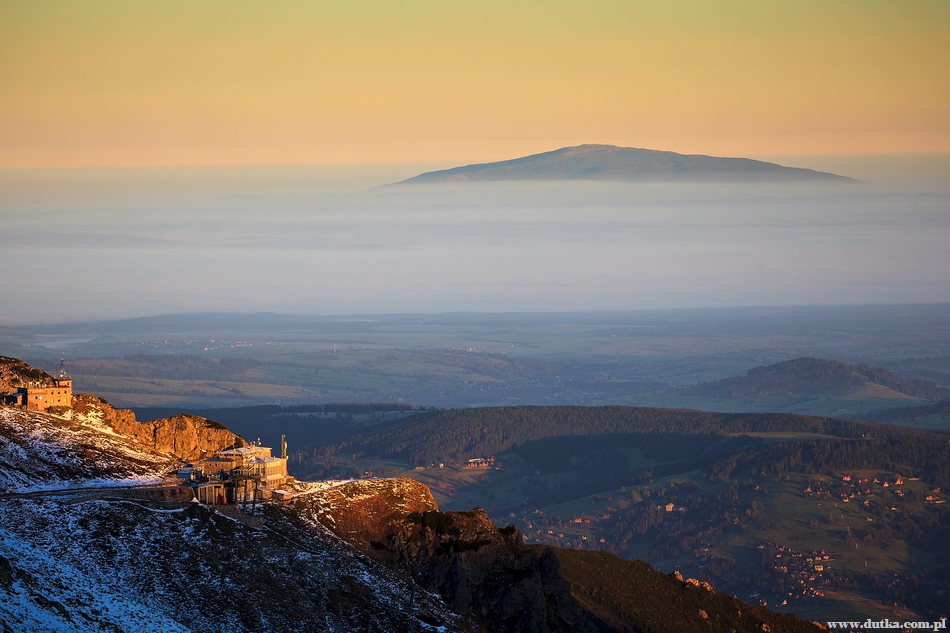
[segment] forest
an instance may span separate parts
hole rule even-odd
[[[447,508],[485,507],[496,522],[517,524],[528,543],[612,552],[624,558],[645,560],[665,571],[679,569],[745,600],[786,602],[798,613],[828,602],[828,594],[853,596],[867,604],[883,600],[935,616],[950,608],[942,591],[950,586],[950,517],[945,490],[950,490],[950,435],[940,431],[793,414],[729,414],[687,410],[616,406],[612,407],[505,407],[431,411],[376,425],[293,454],[290,467],[305,476],[360,477],[365,472],[404,463],[404,471],[385,471],[383,475],[413,476],[430,485]],[[495,456],[494,468],[478,472],[463,468],[467,458]]]
[[[416,465],[442,461],[454,461],[498,453],[546,438],[633,434],[639,436],[655,434],[714,435],[769,432],[806,433],[850,438],[868,435],[880,436],[907,432],[895,428],[839,419],[776,413],[724,413],[662,408],[617,406],[595,407],[562,406],[558,407],[520,406],[436,411],[414,417],[399,425],[388,425],[363,431],[341,441],[324,447],[323,454],[350,453],[380,454],[403,458]]]

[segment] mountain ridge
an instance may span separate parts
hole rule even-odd
[[[243,440],[217,423],[195,416],[185,415],[139,423],[131,410],[116,409],[103,400],[87,394],[75,394],[72,408],[56,408],[47,412],[26,411],[16,407],[0,407],[0,493],[14,493],[45,489],[58,489],[92,484],[110,486],[158,483],[183,460],[195,460],[226,448],[243,445]]]
[[[717,182],[740,183],[765,182],[857,182],[851,178],[809,169],[786,167],[773,163],[744,158],[730,158],[608,145],[584,144],[502,161],[469,165],[423,173],[395,184],[429,184],[451,182],[475,182],[521,180],[555,181],[560,180],[580,180],[642,182]]]

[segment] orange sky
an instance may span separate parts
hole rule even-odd
[[[371,2],[99,2],[0,2],[0,168],[220,164],[463,162],[500,159],[588,142],[724,155],[950,153],[950,3],[945,0],[882,1],[584,2],[441,1]]]

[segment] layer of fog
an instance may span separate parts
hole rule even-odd
[[[612,183],[516,183],[385,187],[344,194],[297,172],[268,168],[266,177],[249,178],[249,167],[228,172],[174,171],[147,179],[94,172],[25,173],[18,181],[7,174],[0,205],[5,230],[0,235],[0,323],[46,323],[179,312],[256,311],[322,314],[467,311],[568,311],[756,305],[950,302],[950,188],[860,184],[817,188],[803,185],[640,185]]]

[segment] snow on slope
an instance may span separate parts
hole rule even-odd
[[[0,625],[6,631],[40,631],[52,633],[83,633],[96,630],[106,630],[125,633],[174,633],[191,631],[179,623],[125,595],[117,593],[70,565],[66,564],[4,529],[0,528],[0,597]]]
[[[175,458],[144,449],[133,441],[117,434],[96,415],[83,415],[70,411],[61,416],[0,406],[0,492],[26,492],[50,489],[110,485],[135,485],[162,481],[162,475],[175,465]]]
[[[0,501],[0,551],[12,573],[4,575],[4,560],[0,560],[0,606],[0,632],[5,622],[45,623],[10,630],[62,631],[111,630],[106,623],[115,622],[118,630],[200,631],[204,633],[347,631],[377,631],[381,633],[413,633],[437,630],[473,631],[434,596],[409,585],[396,573],[346,548],[323,529],[307,527],[293,509],[265,506],[260,527],[255,528],[196,504],[150,504],[144,502],[91,499],[86,492],[74,496],[13,498]],[[124,628],[126,618],[137,618],[155,628]],[[90,595],[101,595],[99,603],[91,600]]]
[[[295,509],[264,504],[252,521],[242,515],[232,518],[196,503],[182,503],[158,487],[117,493],[90,488],[158,482],[179,460],[155,451],[116,431],[95,408],[48,414],[0,406],[0,632],[152,631],[219,633],[339,631],[377,631],[387,633],[478,630],[447,609],[439,598],[407,583],[407,578],[351,550],[319,523]],[[341,486],[347,482],[320,482],[298,486],[304,495]],[[60,489],[56,496],[18,494]]]

